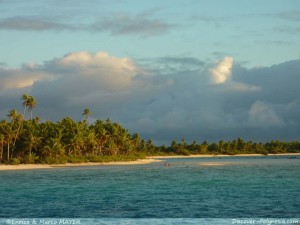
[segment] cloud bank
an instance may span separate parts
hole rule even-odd
[[[173,57],[158,58],[154,64],[149,61],[139,61],[124,57],[112,56],[105,52],[74,52],[39,65],[25,65],[20,68],[14,68],[0,67],[0,111],[2,119],[12,107],[21,110],[22,105],[20,99],[21,94],[27,93],[36,97],[39,104],[34,113],[43,119],[58,120],[65,116],[70,116],[76,119],[81,119],[82,109],[89,107],[93,113],[93,119],[103,119],[110,118],[121,123],[133,132],[140,132],[145,139],[151,138],[158,143],[170,143],[172,139],[203,140],[213,141],[223,139],[231,139],[239,137],[260,141],[273,139],[290,140],[299,139],[300,121],[300,94],[298,85],[300,81],[300,60],[291,61],[269,67],[246,69],[228,55],[217,62],[205,62],[195,58]],[[153,68],[154,65],[164,65],[158,68]]]

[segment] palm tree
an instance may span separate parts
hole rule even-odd
[[[113,139],[110,138],[107,143],[106,146],[106,147],[108,151],[111,155],[116,156],[118,153],[119,149],[113,140]]]
[[[91,115],[91,110],[88,108],[84,109],[84,110],[82,114],[83,115],[85,116],[85,121],[87,122],[89,115]]]
[[[70,146],[71,148],[71,152],[70,153],[75,155],[73,156],[81,155],[81,151],[84,146],[84,140],[82,135],[80,134],[82,133],[78,133],[73,136],[73,137],[70,141],[69,147]]]
[[[133,145],[136,151],[138,148],[139,148],[141,140],[141,138],[139,134],[136,133],[132,135],[132,139]]]
[[[30,120],[32,120],[32,114],[33,108],[35,108],[37,104],[37,102],[35,98],[31,96],[29,96],[27,102],[28,109],[30,112]]]
[[[104,127],[101,127],[98,131],[96,130],[97,134],[96,132],[97,144],[97,150],[100,150],[96,152],[97,156],[99,152],[100,155],[102,155],[102,149],[104,146],[109,137],[108,133]]]
[[[13,133],[11,129],[8,129],[6,134],[7,144],[7,159],[9,162],[10,154],[10,145],[12,141],[13,137]]]
[[[11,119],[11,123],[9,125],[10,135],[12,135],[11,143],[9,144],[12,144],[12,150],[11,148],[12,155],[15,148],[16,142],[20,135],[23,118],[23,117],[17,110],[13,109],[11,110],[10,110],[8,115],[7,116]]]
[[[42,138],[32,133],[30,133],[27,138],[27,140],[25,140],[25,143],[28,145],[29,153],[30,158],[32,155],[32,151],[33,149],[37,150],[35,149],[40,145]]]
[[[65,148],[62,143],[61,141],[63,136],[63,130],[57,126],[56,127],[53,123],[49,123],[49,122],[43,125],[45,126],[41,131],[41,133],[44,138],[45,142],[43,143],[42,152],[45,157],[53,157],[53,153],[54,155],[54,157],[57,158],[57,156],[64,156],[65,154]]]
[[[60,141],[60,137],[54,137],[56,138],[51,138],[47,139],[46,143],[45,144],[42,149],[42,152],[45,157],[49,157],[52,158],[54,153],[54,157],[57,158],[57,156],[63,156],[65,154],[63,145],[62,145]]]
[[[3,143],[1,144],[4,144],[4,141],[5,141],[7,149],[7,154],[6,152],[7,160],[8,162],[10,158],[10,149],[12,141],[13,141],[14,133],[12,129],[11,123],[6,122],[8,121],[3,120],[2,122],[1,120],[1,129],[3,136],[6,139],[1,142]]]
[[[11,109],[13,110],[10,110],[7,116],[11,119],[12,123],[13,126],[14,123],[17,119],[19,115],[18,111],[15,109]]]
[[[94,130],[90,129],[92,130],[89,130],[86,136],[85,141],[85,153],[88,154],[92,153],[92,155],[95,155],[95,151],[97,146],[97,137]]]
[[[21,98],[23,101],[24,110],[23,112],[24,118],[25,116],[26,110],[28,105],[29,95],[25,94],[23,94]]]

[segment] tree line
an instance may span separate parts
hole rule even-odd
[[[214,155],[221,154],[225,155],[248,154],[259,154],[266,155],[270,154],[291,153],[300,153],[300,142],[296,141],[290,142],[285,142],[277,140],[273,140],[269,142],[264,143],[258,142],[246,141],[241,138],[238,138],[230,141],[226,141],[222,140],[218,142],[209,143],[206,141],[204,141],[200,144],[194,141],[189,145],[183,138],[180,143],[175,140],[172,141],[169,147],[164,146],[158,147],[153,151],[159,152],[163,154],[180,155],[203,154]]]
[[[127,160],[134,160],[139,158],[143,158],[148,155],[179,155],[202,154],[249,154],[253,153],[264,154],[275,153],[300,152],[300,142],[289,142],[273,141],[265,143],[254,143],[250,141],[247,142],[240,138],[232,141],[222,141],[215,143],[209,143],[205,141],[199,144],[195,141],[189,144],[183,139],[178,143],[174,139],[170,146],[155,146],[151,140],[145,140],[137,133],[132,134],[118,123],[113,122],[109,119],[105,120],[97,120],[91,124],[88,123],[88,119],[91,113],[91,109],[84,109],[82,115],[85,118],[81,121],[76,121],[69,117],[66,117],[56,122],[49,121],[41,122],[39,117],[33,117],[33,111],[37,104],[36,99],[30,95],[24,94],[21,98],[23,105],[23,114],[14,109],[10,110],[8,114],[8,120],[3,119],[0,123],[0,163],[16,164],[23,163],[43,163],[50,164],[72,162],[99,162]],[[26,113],[29,112],[29,119],[26,119]]]

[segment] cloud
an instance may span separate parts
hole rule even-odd
[[[47,71],[56,73],[61,71],[69,74],[68,80],[69,79],[73,80],[75,77],[84,79],[82,80],[94,81],[93,85],[97,84],[100,87],[109,90],[122,90],[127,88],[132,84],[133,80],[138,74],[143,72],[134,64],[134,62],[127,58],[118,58],[110,56],[107,52],[100,52],[93,54],[86,52],[77,52],[68,54],[61,58],[48,63],[47,68],[46,66]],[[58,71],[53,71],[52,68],[58,69]]]
[[[2,68],[0,72],[0,113],[3,118],[11,108],[23,109],[20,99],[21,94],[27,93],[36,97],[39,104],[33,113],[44,119],[58,120],[65,116],[71,116],[79,121],[83,109],[88,107],[92,110],[94,119],[109,117],[113,120],[121,123],[132,132],[138,132],[146,139],[151,138],[157,143],[170,143],[172,139],[203,140],[213,141],[223,139],[231,139],[239,137],[262,141],[272,139],[291,140],[297,138],[300,127],[300,101],[299,82],[300,60],[295,60],[268,67],[247,69],[227,55],[217,63],[205,62],[199,59],[170,56],[141,62],[130,58],[113,56],[105,52],[73,52],[38,65],[25,65],[19,68]],[[169,64],[174,70],[162,66],[159,70],[155,68],[158,62]]]
[[[132,15],[123,13],[120,13],[112,16],[103,17],[97,21],[93,22],[78,24],[62,22],[55,18],[48,18],[40,16],[21,16],[6,18],[0,20],[0,29],[7,30],[30,31],[44,31],[48,30],[63,31],[74,31],[97,32],[107,32],[113,35],[135,35],[145,37],[164,34],[176,25],[166,23],[166,22],[160,19],[151,18],[151,15],[147,14]]]
[[[66,97],[72,99],[72,102],[80,105],[85,98],[95,98],[99,95],[109,98],[123,92],[125,93],[135,86],[137,83],[141,82],[140,76],[146,76],[146,72],[144,72],[135,65],[133,61],[127,58],[119,58],[111,56],[105,52],[90,53],[86,52],[73,52],[62,57],[48,62],[43,66],[43,70],[47,73],[52,75],[55,79],[50,83],[55,89],[60,91]],[[40,88],[41,86],[48,85],[48,82],[42,82],[34,88]]]
[[[148,58],[138,59],[139,64],[145,67],[149,68],[149,70],[156,71],[156,73],[165,74],[169,74],[179,72],[181,71],[198,70],[202,69],[205,65],[206,64],[205,62],[194,57],[178,56],[165,56],[167,57],[152,58]]]
[[[281,127],[285,125],[285,124],[274,111],[271,105],[269,104],[264,103],[260,101],[257,101],[251,105],[249,112],[249,117],[248,122],[249,126],[254,127]]]
[[[270,14],[266,14],[267,16],[271,16],[271,17],[283,19],[285,20],[297,22],[300,21],[300,11],[299,11],[293,10],[295,11],[285,11],[277,13]]]
[[[105,17],[100,20],[92,25],[91,25],[90,29],[94,31],[104,31],[108,32],[112,35],[137,35],[146,37],[156,35],[163,34],[167,32],[170,28],[174,26],[163,21],[159,19],[148,18],[148,15],[137,15],[135,16],[127,14],[120,14],[109,17]]]
[[[298,35],[300,32],[300,26],[280,26],[282,27],[278,27],[274,28],[274,32],[275,31],[282,33],[287,33],[291,35]]]
[[[30,87],[36,82],[44,79],[48,77],[44,73],[40,73],[36,70],[35,65],[31,64],[27,64],[29,65],[25,65],[20,69],[14,69],[0,68],[0,88],[2,91],[8,89],[19,89],[23,88]]]
[[[295,45],[296,43],[291,41],[281,40],[262,40],[258,41],[255,41],[255,43],[262,45],[270,45],[285,46],[283,45],[288,46]]]
[[[224,83],[228,80],[229,80],[231,74],[231,70],[233,63],[233,59],[230,57],[224,57],[222,61],[221,61],[213,68],[209,70],[211,75],[211,82],[214,84],[220,84]]]
[[[202,66],[206,63],[196,58],[192,57],[174,57],[167,56],[169,57],[164,57],[156,59],[159,63],[167,63],[176,64],[192,66]]]
[[[52,30],[56,30],[60,31],[61,30],[73,30],[77,29],[77,28],[71,25],[64,24],[53,21],[49,21],[43,18],[25,17],[11,17],[13,18],[8,18],[1,20],[0,21],[0,29],[12,30],[29,31],[35,31]]]

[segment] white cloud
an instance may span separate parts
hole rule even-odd
[[[134,78],[141,74],[145,75],[147,73],[141,70],[133,61],[128,58],[119,58],[111,56],[105,52],[98,52],[93,54],[86,52],[75,52],[67,55],[50,63],[49,67],[51,72],[52,67],[59,66],[59,72],[64,71],[68,71],[68,74],[73,77],[69,79],[73,80],[78,79],[82,81],[81,85],[87,82],[91,83],[107,90],[113,90],[117,91],[126,89],[133,85],[135,81]]]
[[[224,83],[229,80],[231,74],[231,70],[233,65],[233,58],[229,57],[224,57],[215,67],[209,70],[211,75],[211,82],[214,84],[220,84]]]
[[[30,87],[36,82],[44,79],[49,78],[45,73],[37,71],[33,64],[32,65],[28,64],[28,65],[23,66],[23,68],[19,69],[0,68],[0,89],[4,90],[7,89],[18,89]]]

